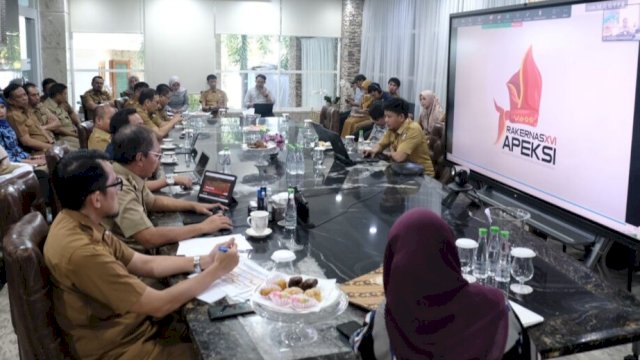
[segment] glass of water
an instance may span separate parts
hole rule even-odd
[[[456,240],[455,244],[457,248],[459,256],[463,278],[470,283],[476,282],[476,278],[472,275],[470,273],[473,267],[473,261],[474,257],[478,244],[475,240],[466,238],[463,238]]]
[[[315,166],[316,169],[320,169],[324,168],[323,164],[324,158],[324,148],[320,147],[315,147],[313,150],[313,159]]]
[[[347,137],[346,135],[344,142],[346,149],[348,153],[352,153],[354,150],[356,145],[355,144],[355,137],[352,135],[348,135]]]
[[[525,282],[532,279],[534,272],[533,259],[536,255],[534,251],[528,248],[520,247],[516,247],[511,250],[512,263],[511,266],[511,275],[520,283],[511,285],[510,288],[515,294],[528,294],[533,291],[532,287],[523,284]]]

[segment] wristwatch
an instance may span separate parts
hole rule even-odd
[[[193,257],[194,273],[200,273],[202,270],[200,263],[200,256],[195,256]]]
[[[175,184],[175,180],[173,176],[171,176],[167,175],[166,177],[166,181],[167,185],[171,186]]]

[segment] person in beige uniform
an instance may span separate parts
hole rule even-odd
[[[138,82],[133,86],[134,92],[133,97],[130,97],[124,105],[125,108],[135,108],[140,105],[139,104],[138,102],[139,96],[142,90],[150,88],[147,82]]]
[[[139,99],[139,103],[142,109],[139,113],[143,120],[143,125],[153,131],[159,140],[167,136],[168,134],[179,121],[181,121],[181,117],[175,116],[167,123],[161,123],[161,126],[156,125],[156,122],[159,121],[157,110],[158,110],[158,97],[154,89],[144,89],[140,94]],[[153,120],[154,116],[157,120]]]
[[[211,111],[215,109],[223,108],[227,108],[227,104],[228,100],[227,96],[225,92],[217,88],[217,78],[214,74],[209,74],[206,79],[209,86],[209,89],[201,93],[200,102],[203,111]]]
[[[3,90],[3,94],[9,105],[9,110],[7,114],[7,120],[15,132],[21,144],[33,152],[42,152],[52,147],[55,139],[48,135],[46,131],[41,126],[37,117],[29,107],[27,94],[23,88],[16,84],[11,84]]]
[[[83,105],[86,109],[88,118],[84,120],[93,120],[95,116],[95,111],[96,107],[102,104],[107,103],[110,105],[115,107],[115,103],[112,98],[111,94],[104,90],[103,89],[104,83],[104,79],[100,76],[93,76],[91,84],[92,88],[88,90],[84,93],[84,101]]]
[[[405,101],[400,98],[392,98],[384,102],[384,107],[385,119],[388,129],[383,137],[372,149],[364,151],[365,156],[373,156],[389,147],[391,148],[390,156],[392,160],[399,163],[408,161],[416,163],[424,167],[424,173],[433,177],[435,173],[429,156],[427,139],[423,132],[420,125],[408,118],[408,107]]]
[[[80,148],[77,132],[75,125],[78,125],[70,114],[67,105],[68,92],[65,84],[57,83],[50,86],[48,99],[44,102],[44,106],[61,121],[61,126],[56,131],[57,140],[64,141],[72,150],[76,150]]]
[[[156,196],[151,193],[145,184],[144,180],[152,175],[159,165],[160,149],[157,139],[149,129],[143,126],[127,125],[114,134],[112,139],[114,167],[115,172],[124,180],[124,190],[119,194],[120,212],[115,218],[107,222],[113,232],[126,238],[126,242],[138,250],[157,248],[156,247],[205,234],[215,233],[223,229],[232,229],[232,224],[230,219],[220,214],[210,216],[203,223],[177,227],[155,227],[148,218],[148,212],[192,211],[203,214],[212,214],[210,210],[226,208],[219,204],[207,204],[177,199],[166,196]]]
[[[110,126],[110,121],[112,117],[116,112],[115,108],[107,104],[96,107],[95,115],[94,127],[88,141],[88,148],[103,151],[105,151],[111,141]]]
[[[123,183],[117,176],[104,153],[97,151],[79,151],[68,155],[60,162],[53,176],[53,183],[63,209],[54,220],[44,246],[44,261],[51,274],[50,278],[53,285],[53,309],[56,319],[62,330],[72,356],[79,359],[112,359],[129,360],[152,359],[195,359],[199,357],[189,339],[185,324],[176,320],[172,313],[220,278],[234,269],[239,260],[236,246],[233,240],[215,246],[210,254],[193,257],[161,256],[147,256],[131,250],[101,224],[104,219],[116,216],[119,210],[118,195]],[[198,276],[192,277],[164,290],[156,290],[144,284],[138,276],[160,278],[190,272],[199,272]],[[230,250],[225,253],[218,251],[223,245]]]
[[[41,127],[48,132],[50,136],[54,137],[53,132],[60,128],[61,124],[58,118],[49,111],[44,105],[41,100],[40,94],[36,85],[28,82],[29,83],[24,84],[23,88],[27,94],[29,101],[29,105],[33,110],[35,114],[38,118],[40,122]]]
[[[171,88],[166,84],[159,84],[156,88],[156,95],[158,95],[157,108],[156,112],[157,118],[160,122],[159,127],[161,127],[165,124],[177,118],[181,121],[183,116],[180,114],[174,114],[171,118],[167,114],[166,108],[171,98]]]

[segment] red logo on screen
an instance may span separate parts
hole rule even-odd
[[[495,143],[497,143],[504,134],[507,122],[518,124],[522,124],[536,127],[538,123],[538,119],[541,96],[542,84],[542,80],[540,72],[533,58],[532,51],[532,47],[529,47],[524,57],[520,68],[510,79],[506,84],[509,93],[510,103],[510,109],[506,110],[497,104],[494,98],[494,105],[496,110],[499,114],[498,134]]]

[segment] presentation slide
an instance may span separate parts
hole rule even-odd
[[[497,26],[458,26],[455,41],[455,79],[452,141],[447,158],[478,172],[624,233],[639,235],[637,224],[629,227],[627,219],[630,169],[636,99],[639,42],[635,40],[640,6],[632,4],[622,10],[602,11],[588,11],[585,4],[571,6],[570,16],[551,19],[505,22]]]

